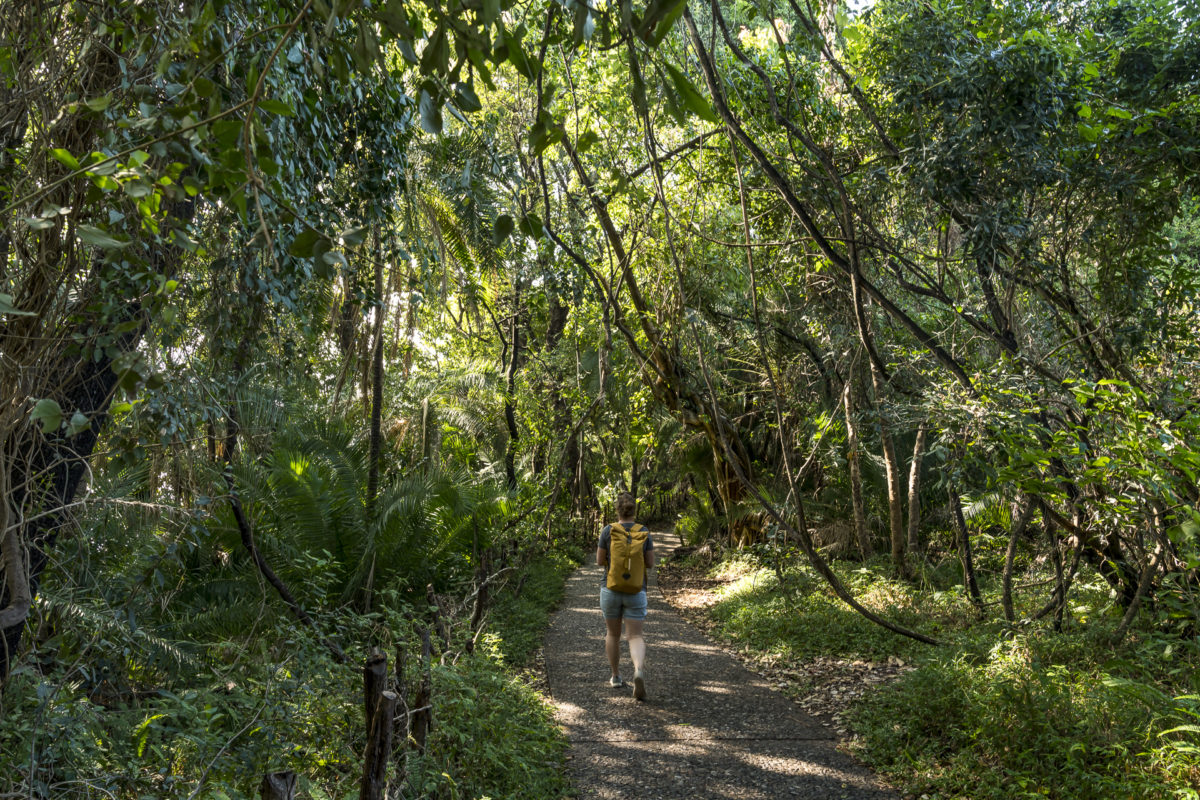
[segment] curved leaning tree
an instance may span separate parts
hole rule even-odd
[[[828,446],[845,436],[853,493],[836,513],[856,512],[862,550],[870,548],[862,522],[863,448],[878,449],[890,551],[897,573],[905,575],[931,493],[948,510],[969,590],[978,604],[963,497],[1012,513],[1014,538],[1036,517],[1057,576],[1045,613],[1061,618],[1076,569],[1090,562],[1132,615],[1144,594],[1165,587],[1182,603],[1194,587],[1196,482],[1194,341],[1178,334],[1195,323],[1193,245],[1171,234],[1172,220],[1194,213],[1197,101],[1195,7],[1191,2],[1062,5],[882,3],[856,17],[800,1],[763,4],[689,3],[671,7],[681,22],[663,33],[626,27],[618,44],[577,55],[539,50],[531,168],[540,198],[520,226],[530,237],[544,237],[586,277],[604,310],[603,331],[623,344],[655,400],[708,447],[713,502],[735,542],[761,502],[774,522],[804,544],[807,526],[801,500],[834,461]],[[922,471],[939,476],[935,493],[918,485]]]

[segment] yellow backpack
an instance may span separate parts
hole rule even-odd
[[[645,577],[644,547],[650,531],[644,526],[634,523],[628,530],[622,523],[614,523],[610,529],[609,565],[606,585],[610,590],[626,593],[636,593],[642,590]]]

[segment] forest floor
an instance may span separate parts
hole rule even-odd
[[[831,800],[893,800],[896,796],[839,747],[836,724],[837,703],[828,702],[816,708],[822,715],[810,714],[778,690],[783,672],[753,673],[670,606],[652,577],[647,624],[647,701],[634,702],[630,689],[610,689],[603,651],[603,625],[597,605],[602,572],[595,564],[582,566],[567,581],[564,597],[549,626],[544,653],[548,689],[559,721],[571,743],[568,762],[579,797],[600,800],[635,795],[646,800],[684,798],[827,798]],[[826,699],[869,679],[853,665],[830,664],[813,668]],[[669,569],[668,593],[682,608],[695,610],[704,602],[703,587],[677,585]],[[659,544],[660,558],[675,548],[674,536]],[[824,680],[821,670],[838,676],[836,681]]]

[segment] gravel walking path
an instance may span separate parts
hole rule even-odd
[[[569,763],[580,798],[656,800],[807,798],[826,800],[896,800],[897,795],[881,786],[872,774],[838,749],[830,731],[733,659],[673,611],[660,595],[653,574],[650,582],[646,672],[647,702],[633,701],[630,688],[614,689],[608,686],[609,673],[603,650],[604,624],[597,603],[603,570],[593,563],[580,568],[568,580],[562,604],[551,620],[544,649],[548,684],[558,719],[571,741]],[[678,544],[673,534],[657,534],[655,544],[661,559]],[[629,681],[632,672],[626,646],[622,643],[622,675]]]

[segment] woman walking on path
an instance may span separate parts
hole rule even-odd
[[[635,522],[636,503],[632,494],[623,491],[617,497],[618,524],[605,526],[601,531],[596,555],[598,564],[606,569],[600,597],[600,605],[606,624],[605,650],[611,670],[610,687],[625,686],[619,671],[622,620],[633,666],[633,697],[640,701],[646,697],[644,671],[645,649],[643,627],[647,611],[646,583],[649,569],[654,565],[653,541],[646,528]],[[615,562],[613,537],[614,528],[617,537]],[[640,589],[636,587],[640,571]]]

